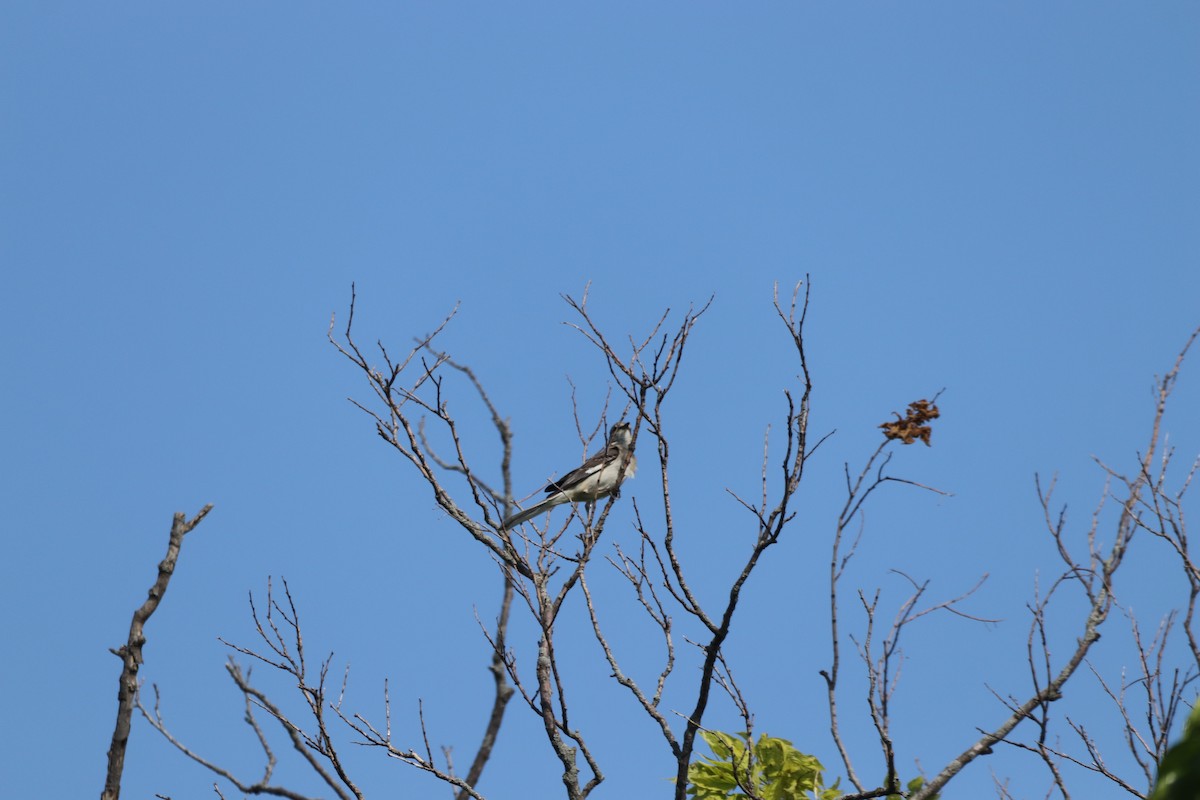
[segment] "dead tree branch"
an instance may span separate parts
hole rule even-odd
[[[871,454],[855,477],[847,464],[843,465],[847,496],[835,523],[829,567],[829,605],[831,660],[830,668],[819,673],[825,681],[830,734],[851,783],[860,795],[874,796],[899,792],[899,779],[896,771],[894,745],[890,732],[889,701],[899,669],[899,637],[905,626],[924,614],[940,609],[962,614],[954,606],[978,589],[982,581],[959,597],[916,612],[915,608],[928,583],[920,585],[904,574],[917,591],[902,606],[878,658],[872,655],[871,645],[879,599],[878,590],[870,602],[861,591],[858,596],[867,616],[866,640],[860,647],[860,655],[867,669],[867,693],[868,709],[879,739],[884,761],[885,786],[868,790],[858,776],[842,735],[837,693],[841,667],[841,642],[839,604],[839,585],[846,568],[857,552],[865,530],[864,507],[870,496],[889,482],[907,485],[945,496],[949,493],[921,483],[889,474],[887,470],[894,456],[893,443],[904,445],[920,440],[929,445],[932,431],[929,422],[941,416],[936,404],[940,391],[930,400],[921,399],[910,404],[905,419],[896,412],[897,422],[883,423],[884,439]],[[857,531],[847,545],[850,528],[856,524]]]
[[[1198,328],[1188,339],[1170,371],[1156,382],[1155,410],[1145,452],[1139,455],[1136,473],[1131,477],[1108,473],[1124,490],[1115,498],[1120,506],[1111,545],[1102,546],[1097,535],[1097,513],[1087,536],[1087,557],[1083,559],[1072,554],[1067,541],[1065,512],[1050,514],[1051,490],[1038,493],[1046,513],[1047,527],[1065,567],[1058,583],[1078,588],[1087,599],[1088,610],[1075,646],[1061,666],[1054,668],[1048,644],[1044,644],[1041,659],[1046,680],[1038,680],[1032,653],[1030,662],[1035,681],[1033,693],[1022,702],[1006,703],[1011,713],[997,726],[983,731],[980,738],[950,762],[932,779],[913,794],[912,800],[925,800],[939,791],[968,764],[1000,742],[1006,741],[1014,729],[1025,719],[1036,719],[1038,710],[1044,717],[1048,705],[1063,698],[1063,688],[1085,661],[1116,601],[1114,591],[1115,577],[1123,564],[1136,530],[1150,528],[1170,544],[1174,533],[1162,535],[1171,525],[1156,510],[1164,507],[1155,503],[1167,496],[1161,490],[1164,480],[1153,475],[1156,462],[1166,464],[1169,458],[1163,439],[1162,428],[1168,401],[1189,348],[1200,333]],[[1032,628],[1044,638],[1045,608],[1054,592],[1053,588],[1043,601],[1034,606]]]
[[[729,588],[724,607],[718,616],[706,612],[689,584],[674,540],[676,531],[669,477],[670,448],[662,414],[662,403],[678,371],[678,358],[669,369],[661,368],[660,354],[682,351],[687,335],[679,335],[669,343],[664,335],[649,371],[640,359],[622,366],[593,325],[590,338],[604,350],[614,376],[614,365],[631,379],[626,395],[634,397],[634,386],[641,391],[637,396],[651,435],[655,437],[659,458],[659,477],[663,495],[661,556],[656,538],[637,514],[637,526],[645,549],[636,567],[627,559],[625,576],[636,589],[649,579],[645,556],[646,547],[653,554],[665,591],[707,632],[706,641],[698,645],[702,658],[694,708],[685,717],[685,727],[679,739],[652,711],[676,760],[675,797],[680,800],[686,797],[688,769],[714,684],[724,687],[737,704],[745,721],[753,718],[735,683],[721,653],[744,587],[765,551],[777,542],[785,526],[795,517],[788,506],[800,483],[807,454],[807,422],[812,385],[803,343],[803,328],[809,297],[808,282],[797,283],[786,312],[776,292],[774,307],[792,337],[799,359],[802,393],[798,408],[790,391],[786,391],[785,441],[776,500],[770,501],[769,448],[764,444],[762,504],[755,505],[734,497],[751,514],[757,532],[749,555]],[[666,614],[643,604],[653,620],[666,619]],[[660,686],[673,664],[672,650],[660,679]],[[631,364],[636,363],[644,371],[635,374]],[[649,713],[645,698],[634,693]],[[693,320],[707,308],[707,304],[699,313],[687,315]],[[801,304],[800,293],[802,285],[805,293]]]
[[[151,725],[187,757],[225,779],[245,794],[269,794],[296,800],[307,800],[300,793],[270,783],[275,764],[275,757],[265,734],[254,715],[254,707],[263,710],[279,723],[297,753],[340,800],[362,800],[363,795],[349,775],[329,729],[329,710],[339,717],[349,673],[346,669],[337,696],[332,698],[327,684],[333,653],[321,662],[315,681],[310,674],[299,614],[287,583],[283,581],[286,607],[277,600],[269,579],[265,615],[261,618],[251,593],[250,598],[251,614],[258,634],[269,653],[220,640],[228,647],[287,675],[304,700],[315,727],[308,728],[287,716],[265,693],[250,684],[249,675],[231,658],[225,668],[243,697],[246,707],[245,720],[254,732],[266,759],[263,778],[255,782],[241,780],[214,762],[198,755],[169,732],[161,715],[157,687],[153,714],[138,702],[139,709]]]
[[[377,349],[384,366],[373,367],[353,336],[354,299],[352,294],[350,315],[343,336],[335,339],[331,322],[329,341],[365,375],[377,402],[375,409],[356,402],[375,422],[377,433],[415,467],[443,510],[489,551],[506,579],[506,609],[514,592],[523,599],[540,632],[533,672],[537,685],[526,692],[514,657],[506,651],[502,631],[488,638],[492,643],[494,675],[502,667],[513,686],[504,691],[499,684],[497,698],[507,699],[515,688],[542,719],[549,744],[561,763],[568,798],[584,798],[604,778],[581,733],[570,721],[567,687],[560,671],[554,645],[555,627],[561,608],[581,579],[599,541],[616,496],[571,514],[559,529],[524,526],[511,531],[499,523],[511,508],[511,430],[486,393],[477,375],[435,346],[434,340],[450,318],[431,334],[420,338],[404,357],[393,359],[381,342]],[[504,452],[500,467],[503,489],[483,479],[469,464],[462,446],[458,425],[444,393],[445,370],[455,370],[472,384],[501,436]],[[614,356],[608,363],[614,377],[634,374],[629,364],[643,364],[640,348],[647,348],[662,325],[661,319],[651,336],[635,348],[628,363]],[[441,479],[446,472],[465,478],[473,509],[458,502]],[[695,319],[690,316],[673,344],[655,356],[668,355],[662,366],[677,369],[686,330]],[[450,442],[442,455],[434,452],[428,428],[431,421]],[[370,724],[358,717],[361,730],[371,743],[391,746],[389,740],[373,736]],[[577,549],[571,553],[566,534],[575,522],[582,523]],[[627,397],[636,397],[640,387],[625,381],[620,383]],[[490,724],[483,753],[489,752],[495,729]],[[581,776],[577,759],[583,759],[591,776]],[[585,307],[568,299],[589,324]],[[636,424],[639,428],[645,415],[638,406]],[[596,429],[604,428],[603,413]]]
[[[136,703],[139,684],[138,674],[143,661],[143,649],[146,642],[144,627],[162,600],[177,564],[184,536],[192,531],[212,509],[212,504],[207,504],[189,521],[182,512],[175,513],[171,527],[166,555],[159,565],[156,579],[142,605],[134,611],[126,643],[112,652],[122,660],[123,668],[119,679],[117,719],[108,754],[106,778],[100,800],[119,800],[127,744],[131,730],[132,711]]]

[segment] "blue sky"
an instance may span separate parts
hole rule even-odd
[[[901,769],[935,771],[1004,713],[989,691],[1026,692],[1024,603],[1056,563],[1041,525],[1032,476],[1055,474],[1080,536],[1104,482],[1093,455],[1128,470],[1148,433],[1152,385],[1200,320],[1200,9],[1190,3],[487,4],[94,4],[12,2],[0,10],[0,245],[9,334],[3,338],[3,634],[10,647],[0,673],[9,690],[2,780],[12,796],[81,796],[101,789],[119,664],[112,656],[162,554],[172,512],[217,507],[189,541],[166,602],[151,622],[143,676],[163,689],[166,718],[187,743],[251,776],[260,768],[216,636],[253,644],[245,594],[285,575],[301,607],[310,649],[351,665],[350,705],[377,718],[388,676],[399,730],[413,738],[416,700],[423,697],[432,737],[466,760],[479,736],[490,682],[474,614],[491,618],[500,592],[490,561],[456,528],[349,402],[366,389],[324,339],[332,312],[342,316],[357,281],[360,336],[399,348],[462,304],[442,344],[476,369],[516,431],[515,479],[522,494],[579,457],[569,402],[574,381],[584,413],[597,414],[608,380],[603,364],[570,327],[562,293],[578,296],[591,281],[590,307],[613,338],[644,334],[662,311],[715,300],[693,337],[672,405],[681,547],[707,597],[723,592],[755,529],[723,490],[754,491],[766,425],[778,426],[798,368],[770,304],[772,288],[812,275],[813,432],[837,431],[810,464],[797,523],[752,582],[728,650],[765,732],[791,739],[842,774],[828,741],[819,669],[828,666],[824,573],[844,462],[861,465],[890,412],[945,387],[933,445],[897,452],[895,472],[954,493],[947,498],[890,488],[869,510],[863,550],[847,578],[849,588],[881,586],[893,608],[905,594],[891,567],[931,580],[933,597],[950,597],[990,573],[968,610],[1004,621],[986,626],[935,616],[914,627],[896,708]],[[563,634],[588,728],[609,776],[598,797],[665,796],[671,761],[659,738],[607,678],[588,636]],[[534,719],[516,704],[481,790],[490,797],[554,797],[560,789]],[[210,797],[209,778],[136,721],[125,796]],[[1033,762],[1007,751],[970,767],[946,796],[990,796],[994,769],[1022,796],[1043,797],[1048,780]],[[373,752],[351,750],[352,763],[369,794],[442,792],[426,778]],[[1183,464],[1200,452],[1200,364],[1183,373],[1168,429]],[[1183,594],[1182,584],[1161,578],[1148,545],[1144,570],[1121,591],[1150,624]],[[861,773],[879,771],[855,673],[842,698]],[[625,493],[609,524],[616,541],[633,542],[628,497],[655,502],[649,469]],[[481,461],[496,460],[481,411],[458,386],[456,399]],[[1084,675],[1073,708],[1099,731],[1114,723]],[[649,643],[615,592],[611,617],[629,628],[628,659]],[[1095,663],[1111,677],[1130,661],[1114,631]],[[513,644],[527,658],[535,640],[518,625]],[[706,723],[734,728],[729,708],[714,708]],[[684,670],[669,701],[690,706]],[[285,683],[263,685],[291,704]]]

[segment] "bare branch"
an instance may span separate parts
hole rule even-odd
[[[1200,333],[1200,327],[1194,331],[1177,357],[1172,368],[1157,384],[1155,411],[1145,453],[1139,457],[1138,471],[1135,477],[1121,479],[1124,491],[1112,544],[1102,550],[1097,542],[1095,522],[1087,536],[1089,555],[1086,564],[1069,554],[1062,538],[1064,515],[1048,524],[1072,580],[1082,588],[1088,599],[1088,612],[1074,649],[1059,669],[1044,685],[1036,686],[1033,694],[1013,709],[1011,714],[996,727],[984,732],[980,738],[949,763],[932,779],[913,795],[913,800],[924,800],[936,793],[963,768],[997,742],[1004,741],[1020,722],[1032,717],[1034,711],[1060,699],[1065,685],[1083,662],[1096,641],[1114,603],[1113,588],[1114,578],[1124,561],[1134,533],[1143,526],[1141,515],[1147,495],[1158,491],[1161,484],[1151,479],[1151,465],[1155,463],[1162,445],[1161,430],[1168,400],[1187,352]],[[1051,659],[1047,648],[1045,658],[1047,665]],[[1039,616],[1035,614],[1035,625],[1040,625]]]
[[[182,512],[174,513],[166,555],[159,564],[156,580],[149,590],[147,598],[133,613],[128,637],[125,645],[111,651],[122,660],[122,671],[119,679],[117,716],[108,754],[105,784],[100,800],[119,800],[126,751],[131,729],[132,710],[137,703],[138,674],[143,661],[143,648],[146,642],[144,627],[157,608],[165,594],[176,567],[185,535],[191,532],[211,511],[213,504],[207,504],[189,521]]]
[[[654,429],[658,435],[665,505],[667,510],[665,545],[677,585],[687,601],[686,607],[710,631],[710,639],[702,646],[703,658],[695,706],[687,717],[678,755],[675,782],[675,800],[686,799],[688,768],[718,667],[722,647],[729,633],[742,590],[765,551],[778,541],[787,523],[791,521],[790,502],[800,483],[807,457],[808,412],[812,386],[803,344],[803,324],[807,313],[808,285],[806,281],[795,285],[789,312],[785,314],[779,302],[777,286],[774,304],[795,345],[801,370],[802,390],[798,409],[790,391],[785,391],[786,406],[784,451],[778,470],[777,499],[768,511],[766,503],[759,509],[747,506],[754,516],[757,533],[754,545],[744,565],[730,587],[724,609],[718,619],[705,613],[686,584],[673,544],[673,524],[670,513],[666,466],[668,451],[657,403],[654,412],[655,421]],[[797,305],[802,284],[805,288],[803,307],[797,317]]]

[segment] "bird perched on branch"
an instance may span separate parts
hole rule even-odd
[[[581,465],[545,487],[547,497],[530,508],[511,515],[503,521],[501,527],[507,529],[527,521],[555,506],[567,503],[584,501],[589,504],[610,495],[619,496],[620,485],[625,478],[634,476],[636,469],[636,458],[633,452],[631,426],[627,421],[612,425],[605,449],[590,457]]]

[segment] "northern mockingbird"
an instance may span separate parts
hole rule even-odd
[[[527,521],[555,506],[566,503],[583,501],[589,504],[610,495],[619,496],[619,488],[624,478],[633,477],[636,471],[636,458],[633,452],[631,427],[627,421],[612,425],[605,449],[589,457],[582,465],[544,487],[548,496],[528,509],[514,514],[504,520],[501,527],[507,529]]]

